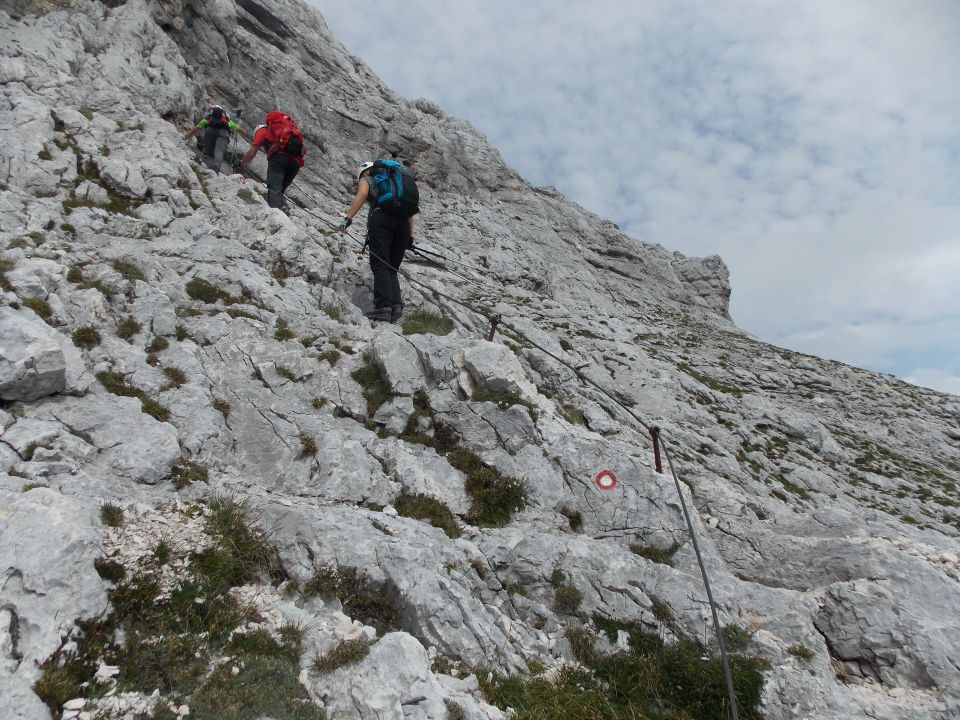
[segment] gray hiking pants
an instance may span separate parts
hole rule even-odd
[[[230,132],[225,128],[216,128],[210,127],[205,130],[203,158],[206,165],[212,170],[216,172],[221,172],[221,168],[225,153],[230,141]]]

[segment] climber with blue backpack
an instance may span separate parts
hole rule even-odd
[[[368,161],[360,165],[358,188],[339,230],[344,234],[365,202],[370,204],[367,220],[367,242],[370,248],[370,264],[373,275],[373,292],[374,308],[366,314],[370,320],[397,322],[403,315],[403,303],[397,272],[407,249],[413,245],[414,217],[419,211],[419,193],[413,173],[400,162],[394,159],[381,158],[372,162]]]

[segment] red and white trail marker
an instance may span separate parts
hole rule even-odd
[[[612,471],[604,469],[597,474],[595,478],[595,483],[598,489],[602,491],[612,490],[616,487],[618,483],[615,475]]]

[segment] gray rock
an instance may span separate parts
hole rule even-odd
[[[19,705],[6,705],[13,717],[32,718],[49,718],[30,688],[40,675],[40,664],[59,647],[64,636],[72,627],[74,618],[90,618],[103,612],[107,606],[107,599],[93,562],[102,552],[99,534],[92,526],[89,510],[51,490],[38,489],[22,495],[0,494],[0,606],[4,615],[0,620],[0,646],[6,648],[0,668],[0,687],[4,688],[5,702],[19,701]]]
[[[375,336],[371,345],[371,359],[382,371],[393,392],[404,395],[410,395],[424,385],[424,372],[416,348],[402,335],[387,327]]]
[[[389,440],[382,444],[381,456],[387,469],[407,493],[425,495],[441,500],[454,514],[465,515],[473,504],[464,488],[465,475],[454,468],[431,448]]]
[[[831,586],[824,597],[816,625],[827,641],[833,653],[855,676],[872,679],[887,686],[926,689],[960,687],[960,673],[949,637],[956,637],[960,629],[957,610],[960,606],[960,593],[955,582],[930,569],[915,566],[908,576],[877,582],[864,579]],[[928,591],[943,603],[943,614],[933,618],[901,604],[908,589]]]
[[[528,399],[536,395],[536,390],[527,378],[523,369],[513,352],[503,345],[482,341],[476,341],[464,349],[463,358],[464,365],[478,386],[494,392],[514,392]]]
[[[314,691],[326,698],[325,706],[333,716],[348,719],[402,720],[411,718],[424,719],[448,716],[444,700],[449,694],[469,707],[469,715],[465,711],[464,717],[488,720],[498,720],[504,716],[500,711],[477,700],[480,688],[475,684],[453,683],[450,691],[431,673],[428,652],[416,639],[405,633],[390,633],[373,645],[368,656],[356,665],[337,670],[315,682]],[[392,667],[394,671],[386,675],[381,672],[382,667]]]
[[[16,310],[9,307],[0,307],[0,398],[7,400],[33,400],[56,393],[80,390],[81,378],[84,368],[80,354],[72,342],[50,327],[30,311]]]
[[[171,424],[159,422],[142,411],[140,400],[110,395],[96,395],[82,399],[69,397],[48,400],[37,407],[36,417],[59,422],[61,436],[71,442],[64,455],[84,465],[89,463],[90,469],[147,484],[153,484],[168,476],[174,462],[180,458],[180,449],[175,428]],[[92,445],[98,451],[93,455],[88,455]]]
[[[393,398],[379,408],[373,418],[374,422],[383,426],[390,434],[398,435],[403,431],[414,412],[414,406],[412,396],[402,395]]]

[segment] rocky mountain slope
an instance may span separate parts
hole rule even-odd
[[[0,12],[3,147],[0,151],[0,692],[5,717],[194,717],[467,718],[538,717],[532,687],[589,709],[569,717],[617,717],[599,698],[631,670],[630,691],[687,649],[675,699],[663,688],[638,708],[656,717],[717,717],[721,708],[694,673],[717,664],[709,608],[672,478],[654,471],[651,438],[626,410],[663,429],[689,505],[743,692],[741,718],[960,718],[960,399],[761,343],[730,323],[726,269],[718,258],[692,259],[631,238],[547,188],[529,187],[472,128],[428,102],[398,98],[337,42],[314,11],[293,0],[120,0],[8,0]],[[354,239],[328,234],[349,203],[359,161],[395,150],[418,172],[424,202],[417,242],[446,258],[447,270],[411,262],[405,287],[410,323],[371,326],[363,316],[371,301],[369,271]],[[207,171],[181,136],[208,101],[219,101],[252,122],[277,105],[294,114],[309,141],[309,161],[290,194],[300,205],[289,218],[267,206],[257,182]],[[506,322],[492,343],[483,339],[491,314]],[[594,480],[604,468],[616,474],[616,487],[601,491]]]

